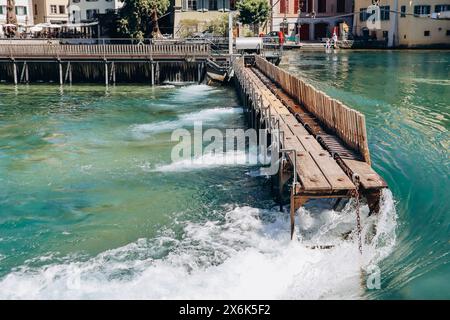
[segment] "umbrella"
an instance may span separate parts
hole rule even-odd
[[[38,26],[34,26],[30,28],[30,31],[33,32],[39,32],[43,30],[43,28]]]

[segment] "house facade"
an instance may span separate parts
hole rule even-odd
[[[62,24],[68,24],[68,0],[33,0],[33,18],[35,24],[41,23]]]
[[[82,23],[91,22],[96,20],[96,14],[102,14],[119,9],[123,6],[123,2],[116,0],[69,0],[68,7],[68,14],[70,23]]]
[[[15,12],[18,24],[23,25],[31,25],[35,22],[33,21],[32,4],[32,0],[15,0]],[[6,24],[7,4],[7,0],[0,0],[0,24]]]
[[[364,36],[379,40],[386,40],[389,47],[417,47],[450,46],[450,2],[447,0],[379,0],[380,14],[380,28],[374,29],[368,27],[367,22],[372,13],[367,8],[372,4],[372,0],[355,0],[355,19],[353,29],[353,33],[359,36]]]
[[[175,0],[174,7],[174,37],[178,38],[190,33],[200,32],[203,31],[208,22],[221,17],[225,13],[236,10],[236,0]]]
[[[272,9],[271,11],[270,26],[270,31],[282,31],[287,35],[291,37],[295,37],[300,41],[317,40],[327,37],[331,37],[334,27],[344,22],[350,26],[353,19],[353,0],[268,0]]]

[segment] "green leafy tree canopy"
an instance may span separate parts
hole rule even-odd
[[[239,16],[238,18],[241,23],[248,25],[258,26],[263,23],[266,22],[269,17],[269,12],[270,8],[267,0],[242,0],[237,3],[237,8],[239,11]]]
[[[124,0],[124,5],[120,11],[120,15],[119,26],[121,31],[125,34],[134,38],[142,39],[147,36],[152,35],[157,38],[160,34],[158,23],[158,17],[159,17],[166,13],[170,3],[170,0]]]

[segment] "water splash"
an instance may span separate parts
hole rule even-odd
[[[381,213],[376,217],[367,217],[368,209],[366,205],[361,209],[365,227],[363,233],[365,240],[363,257],[359,255],[355,236],[351,236],[344,241],[341,233],[354,227],[356,218],[350,202],[342,212],[326,211],[310,208],[299,210],[300,220],[311,219],[306,225],[298,229],[298,239],[289,241],[289,231],[288,214],[274,210],[264,210],[246,206],[226,209],[221,219],[200,223],[187,221],[178,223],[182,225],[183,235],[177,238],[171,229],[162,231],[160,236],[152,239],[141,239],[121,248],[110,250],[84,261],[74,257],[68,262],[56,263],[36,268],[24,265],[0,280],[0,298],[61,299],[168,299],[295,299],[364,298],[365,289],[360,270],[380,262],[392,249],[395,242],[396,213],[391,192],[384,191]],[[325,240],[334,247],[326,250],[312,249],[311,245]],[[375,235],[369,238],[369,230],[373,229],[375,223]]]

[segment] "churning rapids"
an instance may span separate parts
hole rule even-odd
[[[194,121],[203,121],[203,128],[246,128],[242,110],[232,89],[196,85],[181,87],[116,86],[108,88],[79,85],[60,89],[53,85],[0,86],[0,264],[0,298],[63,299],[148,299],[258,299],[405,298],[450,297],[445,283],[448,258],[449,206],[445,200],[448,189],[448,105],[449,97],[448,77],[450,54],[437,52],[425,53],[417,52],[344,52],[332,55],[300,53],[287,57],[281,65],[366,114],[373,166],[386,180],[391,189],[384,191],[380,215],[369,217],[366,204],[361,208],[364,244],[362,256],[358,250],[355,203],[351,200],[338,212],[331,210],[332,202],[312,201],[298,211],[295,240],[290,240],[288,211],[280,212],[272,199],[270,180],[258,173],[258,166],[220,162],[217,158],[243,159],[250,154],[245,150],[219,155],[206,154],[191,162],[170,162],[171,131],[180,127],[192,130]],[[367,290],[366,276],[378,268],[381,273],[381,290]],[[332,245],[331,249],[312,249],[317,245]]]

